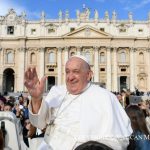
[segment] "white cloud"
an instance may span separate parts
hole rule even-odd
[[[124,9],[127,10],[131,10],[129,11],[134,10],[141,8],[150,3],[150,0],[144,0],[139,3],[135,3],[131,5],[126,6]]]
[[[40,18],[40,13],[42,12],[30,11],[25,7],[20,4],[16,3],[15,1],[9,0],[0,0],[0,16],[4,16],[8,13],[9,9],[13,8],[14,10],[17,14],[18,15],[22,14],[20,13],[25,11],[26,15],[27,15],[27,19],[33,19],[33,18],[35,19]]]
[[[6,15],[7,14],[9,9],[13,8],[16,12],[17,14],[21,14],[21,12],[25,11],[25,8],[21,6],[10,0],[0,0],[0,15]]]
[[[134,9],[137,9],[142,7],[148,4],[149,2],[150,4],[150,0],[142,0],[144,1],[140,1],[142,2],[134,5]]]
[[[34,12],[28,11],[26,13],[28,19],[39,19],[41,16],[41,12],[36,12],[32,11]]]

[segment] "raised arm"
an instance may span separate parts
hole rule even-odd
[[[28,91],[31,96],[31,100],[32,110],[33,113],[37,114],[41,105],[43,93],[44,93],[44,89],[45,85],[46,77],[44,77],[40,80],[39,80],[36,69],[35,67],[30,67],[25,71],[24,78],[24,84],[26,87]]]

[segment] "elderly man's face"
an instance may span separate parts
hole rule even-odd
[[[66,83],[68,91],[72,94],[78,94],[82,92],[82,91],[86,86],[89,81],[90,81],[92,74],[89,68],[88,69],[88,65],[81,59],[76,57],[72,57],[74,58],[69,59],[67,63],[66,64],[66,69],[65,67],[66,75]]]

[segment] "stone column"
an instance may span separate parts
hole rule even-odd
[[[24,77],[25,63],[25,51],[26,51],[25,47],[21,47],[23,48],[19,48],[18,51],[18,58],[17,62],[21,62],[21,66],[19,63],[18,65],[17,80],[17,82],[15,82],[17,85],[17,91],[24,91]]]
[[[45,56],[45,53],[44,55],[45,50],[46,49],[42,47],[40,48],[39,49],[39,61],[38,59],[39,63],[39,78],[41,79],[45,74],[44,75],[45,70],[45,66],[44,62],[45,58],[44,60]]]
[[[68,59],[69,55],[68,51],[69,51],[68,47],[65,47],[64,59],[64,63],[65,65]]]
[[[117,79],[118,85],[117,83],[118,89],[119,92],[120,90],[120,76],[118,76]]]
[[[58,51],[57,56],[57,65],[58,63],[57,68],[57,77],[58,75],[57,82],[58,80],[57,84],[60,85],[62,84],[62,62],[61,55],[62,49],[63,48],[59,47],[57,53]]]
[[[0,75],[0,92],[3,93],[3,72],[1,72]],[[2,70],[1,68],[0,70]]]
[[[64,69],[64,73],[63,76],[64,74],[63,80],[64,78],[64,82],[62,83],[65,83],[65,78],[66,80],[65,75],[65,66],[69,56],[68,50],[69,51],[68,47],[65,47],[64,51],[65,49],[64,54],[64,66],[63,71]]]
[[[147,69],[148,78],[147,79],[147,91],[150,91],[150,69]],[[146,58],[147,62],[147,68],[150,68],[150,48],[148,49],[147,50],[147,60]]]
[[[111,47],[107,47],[107,81],[106,88],[111,91]]]
[[[0,86],[1,84],[0,89],[1,94],[3,91],[2,92],[3,88],[2,85],[3,87],[3,72],[2,68],[3,64],[3,50],[0,46]]]
[[[118,68],[117,63],[117,49],[115,46],[113,49],[113,91],[117,91],[118,93],[118,88],[117,75],[118,70],[116,69]]]
[[[95,47],[94,50],[94,82],[99,82],[99,58],[98,51],[98,47]]]
[[[17,71],[14,70],[13,76],[14,75],[14,89],[13,88],[14,92],[15,92],[19,90],[17,88],[18,88],[18,84],[17,83],[19,83],[20,84],[19,80],[17,80],[18,79]],[[24,51],[24,61],[22,60],[24,63],[21,64],[21,65],[24,65],[24,70],[23,70],[23,73],[22,76],[23,76],[23,85],[22,85],[23,87],[22,88],[23,90],[20,91],[24,91],[24,72],[25,72],[25,51],[27,50],[25,48],[22,49]],[[13,56],[14,56],[14,63],[15,63],[15,57],[17,54],[14,53],[17,53],[16,50],[13,52]],[[20,63],[21,61],[19,61]],[[23,49],[24,49],[24,50]],[[18,57],[17,57],[18,58]],[[19,68],[19,67],[18,67]],[[18,69],[19,70],[19,69]],[[20,75],[19,75],[20,76]]]
[[[135,47],[134,50],[132,51],[134,51],[133,55],[134,59],[134,86],[137,87],[138,86],[138,82],[137,79],[138,81],[137,76],[137,58],[136,60],[137,56],[137,52],[136,54],[137,50]],[[135,89],[134,88],[134,90],[135,90]]]
[[[134,62],[134,50],[132,47],[130,50],[130,83],[129,81],[130,87],[130,91],[134,91],[135,90],[134,87],[135,86],[134,79],[134,69],[135,71]]]
[[[3,52],[4,52],[3,48],[0,47],[0,69],[3,65]]]

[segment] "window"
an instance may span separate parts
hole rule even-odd
[[[36,29],[31,29],[31,34],[34,35],[36,34]]]
[[[75,29],[76,28],[70,28],[70,32],[73,32]]]
[[[47,33],[50,34],[56,32],[56,29],[57,25],[51,23],[46,27],[47,29]]]
[[[139,82],[141,88],[144,87],[145,80],[143,79],[145,78],[141,78],[140,80],[140,84]]]
[[[100,68],[100,71],[104,72],[105,70],[105,68]]]
[[[143,52],[140,52],[139,55],[139,61],[140,63],[144,63],[144,56]]]
[[[104,63],[105,61],[105,56],[104,52],[101,52],[100,55],[100,63]]]
[[[120,61],[121,63],[125,63],[126,61],[126,56],[125,52],[121,52],[120,55]]]
[[[71,56],[75,55],[75,52],[71,52],[70,55]]]
[[[8,26],[7,29],[7,34],[9,35],[13,35],[14,33],[14,26]]]
[[[32,54],[31,52],[30,61],[31,64],[35,64],[36,62],[36,57],[34,51]]]
[[[99,30],[104,32],[106,30],[103,28],[99,28],[101,29]]]
[[[119,31],[121,33],[125,33],[126,31],[126,29],[124,28],[120,28]]]
[[[91,59],[90,52],[87,51],[85,54],[85,56],[89,63],[91,64]]]
[[[13,63],[14,61],[14,56],[12,52],[8,52],[7,54],[7,58],[6,59],[7,63]]]
[[[54,68],[49,68],[48,70],[49,72],[53,72],[54,70]]]
[[[89,48],[85,48],[82,52],[81,50],[81,55],[82,55],[86,58],[90,65],[92,65],[92,60],[93,62],[92,55]]]
[[[56,31],[54,30],[56,29],[50,28],[48,29],[48,33],[52,33]]]
[[[143,29],[138,29],[138,32],[143,32]]]
[[[126,69],[125,68],[121,68],[121,72],[126,72]]]
[[[56,63],[56,60],[54,52],[50,52],[49,54],[48,63]]]

